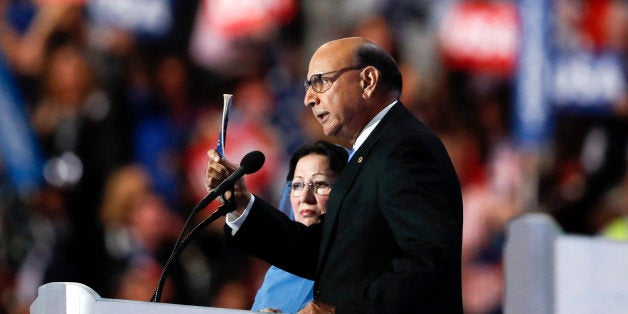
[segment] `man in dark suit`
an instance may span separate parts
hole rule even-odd
[[[399,102],[402,86],[400,73],[393,59],[375,43],[362,38],[353,37],[328,42],[317,50],[310,61],[304,102],[321,124],[325,134],[338,137],[352,144],[355,152],[333,187],[323,224],[307,227],[293,222],[271,206],[248,192],[242,180],[236,184],[235,193],[238,209],[227,217],[226,236],[229,243],[286,270],[315,281],[314,300],[299,313],[462,313],[460,260],[462,231],[462,201],[459,183],[448,155],[441,142]],[[208,151],[207,189],[213,188],[235,169],[234,165],[219,158],[214,151]]]

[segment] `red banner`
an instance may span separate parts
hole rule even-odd
[[[294,15],[296,11],[296,5],[294,0],[206,0],[203,7],[205,20],[208,22],[208,26],[220,34],[226,37],[236,37],[242,35],[249,35],[258,33],[262,33],[279,25],[288,22]]]
[[[518,21],[516,7],[512,2],[490,2],[474,1],[472,2],[460,2],[452,5],[441,22],[439,29],[440,48],[447,65],[453,69],[466,70],[477,72],[490,73],[505,75],[510,75],[514,69],[518,40]]]

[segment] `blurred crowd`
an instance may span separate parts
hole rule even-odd
[[[6,101],[7,90],[15,96],[11,105],[23,115],[0,111],[0,124],[15,123],[16,127],[0,129],[3,144],[0,156],[0,313],[27,313],[42,283],[70,280],[88,285],[102,297],[148,301],[156,286],[161,270],[191,208],[206,194],[203,183],[207,149],[216,147],[225,92],[234,95],[226,142],[226,155],[235,162],[251,150],[261,150],[267,161],[258,173],[245,177],[250,190],[268,200],[279,200],[290,154],[301,143],[325,138],[318,123],[303,105],[302,84],[311,52],[324,41],[347,36],[362,36],[376,41],[397,59],[405,81],[402,102],[441,137],[454,163],[463,189],[464,211],[463,263],[463,294],[466,313],[501,313],[503,294],[502,250],[508,221],[526,211],[544,211],[554,216],[565,232],[605,236],[628,241],[628,57],[628,3],[624,0],[547,0],[552,11],[552,46],[597,56],[611,53],[619,66],[607,98],[552,110],[551,134],[535,147],[517,145],[513,123],[516,68],[512,59],[493,67],[457,59],[444,39],[463,35],[450,33],[452,11],[487,9],[514,13],[520,1],[338,0],[279,0],[271,1],[188,0],[0,0],[0,66],[0,101]],[[183,251],[169,277],[162,296],[162,302],[242,309],[248,309],[269,265],[223,245],[221,220],[210,225]],[[12,160],[25,161],[22,155],[11,150],[9,133],[20,131],[33,138],[33,184],[25,185],[11,175]],[[197,224],[217,207],[213,202],[193,219]],[[488,47],[492,42],[484,42],[480,31],[476,42]],[[516,13],[510,28],[517,35]],[[516,59],[517,40],[510,46]]]

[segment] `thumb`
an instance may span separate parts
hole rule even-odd
[[[220,156],[215,149],[210,149],[207,151],[207,155],[211,162],[217,163],[221,165],[228,170],[229,173],[231,173],[237,169],[238,165],[224,158],[221,158]]]

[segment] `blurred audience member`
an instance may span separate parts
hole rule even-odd
[[[50,41],[55,34],[62,34],[67,37],[80,41],[83,35],[82,33],[83,17],[81,13],[81,5],[69,2],[25,1],[1,1],[0,6],[0,13],[3,17],[0,27],[0,46],[11,65],[18,74],[31,77],[38,77],[44,69],[48,52],[48,46]]]
[[[100,214],[105,233],[107,251],[115,263],[114,271],[110,274],[112,281],[111,291],[118,298],[126,298],[134,300],[148,301],[159,279],[161,267],[167,258],[183,224],[180,218],[167,208],[165,201],[153,192],[149,174],[139,165],[128,165],[118,169],[108,178],[103,198],[103,204]],[[176,294],[171,291],[163,295],[163,302],[180,302]],[[132,287],[143,287],[140,291],[133,291]]]
[[[601,202],[601,207],[598,212],[597,221],[599,227],[598,230],[598,234],[611,239],[628,241],[628,176],[625,176],[621,184],[608,191]]]

